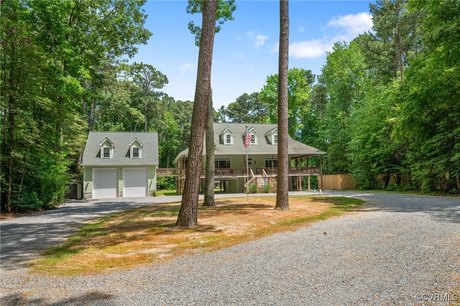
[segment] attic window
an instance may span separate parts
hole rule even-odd
[[[257,141],[256,134],[252,133],[250,133],[251,137],[251,144],[257,144]]]
[[[135,147],[133,147],[132,150],[132,157],[135,158],[139,158],[139,148]]]
[[[130,158],[134,159],[138,159],[142,158],[142,150],[143,146],[141,142],[136,138],[129,144],[130,148]]]
[[[134,145],[132,145],[130,149],[130,157],[133,159],[138,159],[142,158],[142,147]]]
[[[229,145],[233,144],[233,135],[229,133],[225,133],[224,136],[224,144]]]
[[[233,134],[234,132],[229,128],[231,127],[226,127],[220,134],[220,136],[223,142],[223,144],[228,145],[234,144],[233,143]]]
[[[248,132],[251,137],[251,145],[257,145],[258,141],[257,143],[257,132],[254,128],[250,128]]]
[[[110,154],[111,156],[110,152],[112,150],[108,147],[104,147],[103,150],[103,158],[110,158]]]
[[[274,134],[273,136],[273,140],[272,143],[274,144],[278,144],[278,134]]]
[[[101,149],[100,154],[100,158],[105,159],[110,159],[113,157],[113,153],[114,145],[108,138],[105,138],[100,144]]]

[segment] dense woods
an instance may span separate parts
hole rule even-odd
[[[360,188],[411,189],[428,192],[435,191],[460,193],[460,31],[460,3],[454,0],[430,1],[392,0],[379,0],[369,6],[373,21],[373,30],[361,35],[349,43],[337,42],[327,56],[327,60],[319,76],[314,76],[309,69],[291,68],[289,72],[289,134],[296,139],[328,152],[324,165],[326,173],[352,173]],[[217,117],[222,121],[239,122],[276,123],[277,75],[270,75],[260,92],[242,95],[226,107],[219,108]]]
[[[136,52],[136,46],[146,43],[151,33],[143,27],[147,15],[142,10],[143,0],[58,1],[44,0],[4,0],[1,4],[0,86],[1,151],[0,184],[2,211],[35,209],[51,207],[65,200],[69,181],[82,179],[78,163],[89,130],[134,131],[158,131],[160,146],[160,167],[171,167],[177,154],[188,145],[193,105],[192,101],[178,101],[160,91],[168,81],[168,77],[150,65],[128,61]],[[460,50],[460,3],[455,0],[429,1],[404,0],[378,1],[370,6],[374,25],[372,31],[361,35],[349,43],[337,42],[329,53],[321,74],[315,77],[306,67],[292,68],[288,72],[289,132],[293,138],[328,152],[324,164],[326,173],[351,173],[361,188],[395,188],[460,193]],[[222,122],[277,123],[278,75],[271,75],[258,93],[244,93],[233,102],[215,112],[215,118]],[[167,187],[172,182],[160,180],[159,185]]]

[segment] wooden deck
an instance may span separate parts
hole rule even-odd
[[[215,179],[221,179],[242,178],[247,177],[246,169],[215,169]],[[321,168],[317,167],[311,167],[307,168],[293,168],[289,169],[289,176],[310,176],[321,175]],[[178,168],[157,168],[157,177],[185,177],[185,171]],[[262,176],[264,170],[267,176],[273,177],[277,176],[277,168],[256,168],[254,174],[257,176]],[[205,171],[203,170],[200,177],[205,178]]]

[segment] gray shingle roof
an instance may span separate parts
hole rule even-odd
[[[155,132],[150,133],[142,132],[90,132],[86,144],[81,165],[84,166],[119,166],[152,165],[158,165],[158,134]],[[100,158],[101,144],[107,137],[114,145],[113,157],[110,159],[104,159]],[[136,159],[131,159],[129,153],[129,144],[135,139],[142,143],[142,158]]]
[[[277,145],[271,145],[271,139],[266,135],[270,135],[271,131],[277,128],[277,124],[253,124],[231,123],[214,123],[214,139],[216,146],[215,155],[243,155],[246,151],[243,145],[243,136],[246,130],[246,125],[248,129],[253,128],[257,131],[257,145],[251,144],[248,148],[248,154],[273,155],[277,155]],[[288,155],[321,155],[326,153],[318,149],[296,141],[289,137],[288,148]],[[224,144],[224,140],[221,134],[228,126],[233,132],[233,145],[228,145]],[[188,148],[177,155],[175,162],[182,156],[188,154]]]

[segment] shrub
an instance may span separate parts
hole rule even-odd
[[[271,187],[270,182],[269,184],[268,182],[264,184],[264,191],[265,193],[269,193],[271,189]]]
[[[249,192],[252,193],[257,193],[257,184],[255,183],[251,183],[249,186]]]

